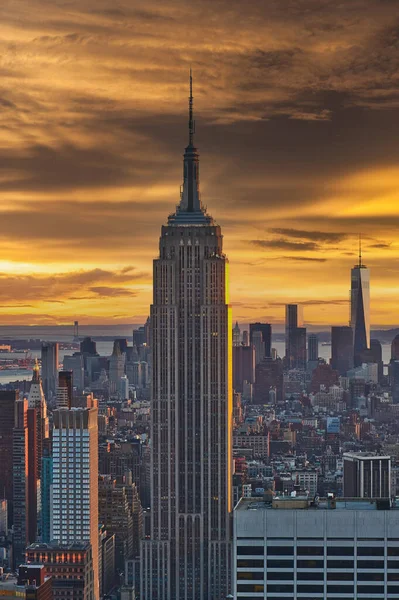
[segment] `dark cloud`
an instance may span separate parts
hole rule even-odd
[[[325,258],[308,257],[296,256],[284,256],[280,258],[282,258],[288,260],[298,261],[303,262],[320,262],[322,263],[327,261],[327,259]]]
[[[385,243],[378,243],[370,245],[369,244],[368,248],[383,249],[389,249],[391,248],[391,244]]]
[[[269,230],[273,233],[289,237],[312,240],[318,242],[338,242],[343,240],[348,237],[347,233],[324,232],[322,231],[310,231],[294,229],[286,228],[274,228]]]
[[[89,290],[94,293],[98,296],[105,298],[112,297],[133,297],[137,296],[137,292],[132,291],[124,288],[101,286],[96,286],[94,287],[90,287]]]
[[[282,239],[277,239],[275,240],[251,240],[251,243],[259,247],[266,249],[280,249],[294,251],[315,251],[320,249],[320,247],[317,243],[313,242],[292,242],[288,240]]]

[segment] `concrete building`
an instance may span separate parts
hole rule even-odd
[[[82,392],[85,386],[85,381],[84,356],[80,353],[75,353],[71,356],[64,356],[63,365],[64,371],[71,371],[73,375],[73,385],[74,389],[78,392]]]
[[[90,542],[93,559],[94,583],[94,592],[95,600],[99,599],[99,575],[98,570],[99,560],[98,537],[98,438],[97,409],[74,409],[57,409],[53,413],[53,481],[51,497],[52,501],[51,532],[51,540],[55,540],[62,545],[69,545],[78,542]]]
[[[393,507],[389,510],[389,502],[337,498],[321,499],[315,504],[306,497],[277,497],[267,502],[251,499],[241,499],[234,512],[233,597],[238,600],[265,600],[318,599],[365,600],[370,598],[386,600],[399,597],[399,582],[397,574],[399,565],[399,509]]]
[[[119,389],[119,385],[121,377],[125,374],[125,362],[126,354],[121,352],[120,344],[118,340],[115,340],[112,354],[109,360],[109,371],[110,393],[114,395],[118,393]]]
[[[94,564],[90,543],[88,542],[77,542],[67,545],[36,543],[29,546],[26,550],[26,559],[31,564],[44,564],[46,571],[52,578],[52,582],[53,596],[54,600],[96,600],[95,589],[99,582],[95,580],[94,569],[95,565],[98,573],[98,564]]]
[[[379,455],[371,452],[349,452],[343,454],[344,475],[343,476],[343,494],[348,497],[373,498],[389,498],[391,494],[391,457]]]
[[[56,394],[56,404],[57,408],[65,408],[69,409],[72,407],[73,393],[73,382],[74,382],[72,370],[64,370],[59,372],[58,378],[58,382]]]
[[[232,389],[231,372],[232,326],[228,295],[228,262],[223,250],[221,229],[207,212],[200,199],[199,188],[199,154],[193,143],[192,97],[190,95],[190,137],[184,156],[184,181],[180,204],[162,228],[159,257],[154,262],[154,295],[151,309],[152,351],[151,490],[151,540],[142,543],[142,578],[141,593],[143,600],[220,600],[230,592],[230,573],[232,486]]]

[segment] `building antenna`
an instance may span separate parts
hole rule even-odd
[[[195,131],[195,123],[193,119],[193,105],[192,84],[193,79],[192,76],[192,70],[190,67],[190,86],[189,107],[189,145],[192,146],[193,144],[193,138]]]
[[[359,267],[363,266],[362,265],[362,247],[361,243],[362,241],[361,236],[361,232],[359,235]]]

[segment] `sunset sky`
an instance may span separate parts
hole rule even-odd
[[[231,300],[234,318],[243,323],[254,319],[282,323],[285,302],[303,302],[306,323],[316,325],[347,324],[350,270],[357,260],[358,234],[362,232],[364,262],[371,268],[372,325],[385,327],[399,323],[399,19],[396,0],[199,0],[195,2],[171,0],[2,0],[0,8],[0,324],[63,324],[77,319],[82,323],[140,323],[148,315],[152,288],[152,259],[157,256],[160,227],[178,202],[182,174],[182,156],[187,140],[188,68],[193,67],[196,127],[195,141],[201,154],[201,198],[223,230],[225,249],[231,264]]]

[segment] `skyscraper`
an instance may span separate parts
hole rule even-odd
[[[354,361],[356,367],[361,363],[361,356],[362,352],[370,347],[370,270],[362,263],[361,244],[359,244],[359,262],[351,271],[351,313],[350,326],[352,327],[353,335]]]
[[[302,306],[295,304],[288,304],[286,307],[285,330],[286,344],[286,362],[288,368],[293,368],[295,364],[295,358],[293,354],[295,340],[293,339],[295,335],[295,331],[298,327],[301,328],[303,324],[303,313]],[[306,341],[305,343],[305,349],[306,347]]]
[[[98,522],[98,438],[97,409],[69,409],[62,408],[53,412],[53,464],[52,509],[50,533],[51,540],[57,540],[60,545],[71,545],[75,543],[90,542],[92,550],[94,578],[95,600],[99,599],[99,575],[98,568],[99,564],[98,547],[99,543]]]
[[[310,334],[308,337],[308,361],[311,362],[316,362],[318,361],[319,353],[318,340],[318,336],[315,334]]]
[[[15,425],[13,431],[13,505],[14,509],[13,516],[13,522],[14,536],[13,534],[14,564],[16,568],[23,561],[24,553],[28,540],[28,529],[29,525],[28,514],[28,423],[27,414],[28,404],[26,400],[18,400],[15,404]]]
[[[233,346],[235,347],[240,346],[241,342],[241,331],[237,321],[233,330]]]
[[[190,77],[189,143],[184,154],[184,182],[180,203],[161,231],[159,258],[154,261],[154,287],[151,317],[153,362],[151,443],[151,540],[143,542],[141,551],[142,569],[142,600],[219,600],[227,595],[230,586],[231,518],[231,462],[232,392],[231,369],[232,333],[231,312],[228,303],[228,261],[223,253],[221,229],[207,212],[200,199],[199,186],[199,154],[193,143],[194,128]]]
[[[58,346],[58,342],[42,342],[41,354],[42,374],[44,392],[47,402],[55,396],[58,380],[58,367],[59,361]]]
[[[7,500],[9,524],[12,524],[13,510],[13,431],[15,420],[15,407],[18,400],[18,392],[14,391],[6,391],[0,390],[0,463],[1,467],[0,472],[0,497]]]
[[[29,395],[29,400],[28,405],[29,409],[34,409],[36,413],[37,439],[37,475],[40,479],[42,466],[41,462],[43,451],[43,444],[45,439],[49,437],[49,423],[47,413],[47,405],[42,386],[42,383],[38,364],[36,363],[33,370],[33,375]]]
[[[64,370],[59,372],[58,379],[58,385],[56,394],[57,396],[56,402],[57,408],[66,408],[70,409],[72,405],[73,389],[73,372],[68,370]]]
[[[331,329],[331,334],[332,352],[331,363],[332,369],[337,370],[340,376],[345,376],[349,370],[353,368],[353,332],[351,327],[345,326],[333,326]]]
[[[267,357],[271,357],[271,348],[272,332],[272,328],[270,324],[266,323],[262,323],[256,322],[258,323],[250,323],[250,343],[253,343],[253,339],[254,333],[258,331],[262,333],[262,339],[264,346],[264,354],[261,358]]]

